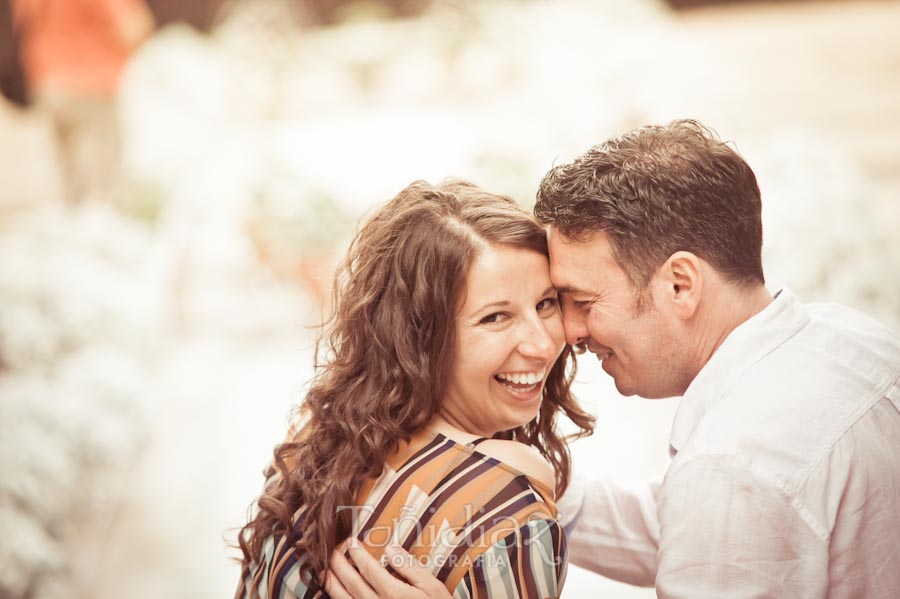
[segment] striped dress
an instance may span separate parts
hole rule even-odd
[[[556,517],[553,491],[542,483],[476,450],[472,444],[464,445],[427,429],[415,436],[390,459],[382,475],[360,489],[358,506],[354,507],[353,533],[376,559],[382,559],[387,544],[398,543],[432,571],[458,599],[541,599],[560,596],[565,577],[567,562],[565,538]],[[260,581],[260,599],[327,599],[327,594],[316,588],[308,588],[299,577],[300,560],[285,536],[273,535],[267,542],[258,561],[244,566],[235,599],[252,599],[255,583]]]

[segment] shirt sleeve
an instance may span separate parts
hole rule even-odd
[[[808,599],[826,596],[828,580],[828,544],[804,521],[802,514],[776,486],[758,477],[738,459],[730,456],[700,456],[669,473],[660,494],[659,515],[661,539],[656,587],[659,598],[721,598],[790,597]]]
[[[478,558],[465,574],[452,595],[461,599],[477,597],[481,599],[531,599],[558,598],[562,591],[567,569],[566,540],[561,527],[555,519],[536,519],[529,522],[494,544]]]
[[[571,563],[612,579],[638,586],[653,586],[657,571],[657,555],[659,544],[659,527],[657,519],[657,497],[662,481],[656,480],[633,484],[618,483],[605,479],[589,481],[576,478],[556,505],[567,535],[569,555]]]

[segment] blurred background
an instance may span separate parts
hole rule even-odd
[[[236,552],[226,547],[263,484],[261,473],[312,373],[312,350],[333,266],[361,217],[413,180],[459,176],[530,205],[542,174],[603,140],[643,124],[695,117],[733,141],[757,173],[764,199],[765,261],[770,290],[788,285],[802,298],[852,304],[900,330],[900,3],[887,1],[727,2],[640,0],[380,0],[1,0],[0,7],[0,401],[0,598],[207,598],[231,596],[237,581]],[[677,402],[622,398],[589,355],[581,363],[577,394],[598,416],[596,435],[573,446],[578,471],[638,481],[665,471],[669,428]],[[655,595],[571,567],[564,597],[638,598]]]

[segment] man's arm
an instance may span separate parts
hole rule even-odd
[[[362,547],[352,538],[347,545],[352,564],[337,550],[333,553],[325,583],[325,589],[333,599],[453,599],[445,586],[411,555],[401,549],[386,548],[386,554],[391,567],[409,583],[404,582],[395,577]]]
[[[748,597],[791,597],[805,599],[823,597],[827,594],[828,576],[828,542],[807,523],[788,497],[774,485],[758,477],[743,463],[731,456],[701,456],[669,473],[659,499],[660,537],[659,566],[656,584],[657,593],[660,598]]]
[[[656,575],[659,528],[656,518],[657,495],[661,484],[657,481],[630,486],[603,480],[587,482],[575,479],[558,503],[559,519],[566,530],[570,562],[616,580],[642,586],[653,586]],[[336,599],[370,599],[380,597],[402,597],[412,599],[445,598],[450,596],[442,584],[423,567],[413,564],[400,573],[417,586],[403,585],[364,550],[351,548],[350,553],[359,571],[337,552],[333,553],[326,590]]]
[[[657,569],[657,553],[659,545],[659,528],[657,520],[657,496],[660,486],[659,480],[629,485],[601,479],[592,481],[574,479],[566,493],[558,502],[559,518],[567,534],[570,562],[604,576],[630,584],[642,586],[653,586]]]

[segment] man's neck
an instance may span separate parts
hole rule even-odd
[[[712,293],[704,311],[700,316],[698,339],[696,370],[697,374],[701,370],[726,339],[736,328],[766,308],[772,301],[772,296],[763,284],[749,288],[743,288],[722,282]]]

